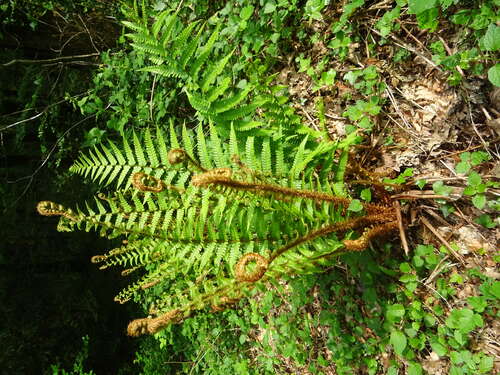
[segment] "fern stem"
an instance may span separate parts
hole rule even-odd
[[[277,258],[290,249],[317,238],[322,237],[335,232],[346,232],[344,231],[355,229],[377,223],[385,223],[393,217],[382,214],[373,214],[365,216],[354,218],[347,221],[326,226],[317,230],[310,232],[304,236],[301,237],[274,251],[270,257],[269,263],[273,262]],[[375,232],[369,239],[376,236],[379,232]]]
[[[215,184],[239,190],[250,191],[257,194],[268,193],[273,193],[285,196],[309,199],[316,201],[322,201],[331,202],[339,206],[348,207],[352,200],[348,198],[336,196],[321,192],[295,189],[271,184],[266,184],[238,181],[231,178],[231,169],[227,168],[216,168],[201,174],[193,176],[191,183],[195,186],[204,187],[211,184]],[[392,211],[392,208],[365,202],[360,202],[368,215],[374,215],[382,213],[388,213]]]
[[[348,206],[351,200],[347,198],[334,196],[320,192],[305,190],[298,190],[277,185],[253,183],[249,182],[238,181],[230,178],[229,168],[218,168],[199,175],[193,176],[192,183],[195,186],[203,187],[211,184],[215,184],[224,186],[239,190],[251,191],[258,194],[263,192],[267,192],[296,197],[310,199],[320,201],[326,201],[333,202],[339,205]]]

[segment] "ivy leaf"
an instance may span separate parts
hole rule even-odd
[[[240,18],[243,20],[247,20],[252,16],[254,9],[255,8],[251,5],[249,5],[241,9],[240,14]]]
[[[355,200],[352,200],[348,208],[348,210],[354,212],[358,212],[362,210],[363,208],[362,204],[361,203],[358,199],[353,199]]]
[[[419,364],[414,362],[410,362],[408,365],[407,375],[421,375],[422,373],[422,366]]]
[[[419,14],[429,9],[431,9],[435,7],[437,2],[437,0],[408,0],[408,7],[409,5],[408,12],[410,14]]]
[[[323,0],[308,0],[305,5],[304,13],[310,18],[317,20],[321,20],[322,18],[321,12],[324,7],[329,3]]]
[[[376,28],[380,30],[382,36],[387,36],[392,30],[393,25],[394,27],[394,20],[398,19],[400,15],[401,6],[397,6],[397,7],[390,11],[385,13],[378,21],[376,24]]]
[[[477,189],[475,187],[471,186],[466,186],[463,191],[462,194],[466,196],[471,196],[476,194],[477,193]]]
[[[337,73],[335,70],[331,69],[326,72],[323,72],[321,75],[321,81],[323,85],[329,86],[333,85]]]
[[[490,229],[495,228],[497,225],[497,223],[491,219],[491,217],[487,214],[483,214],[475,219],[474,218],[474,222],[483,226]]]
[[[472,171],[468,177],[468,185],[470,186],[474,186],[474,187],[478,186],[481,182],[482,181],[481,177],[477,172],[473,171]]]
[[[491,23],[488,28],[482,40],[484,47],[487,51],[492,51],[492,52],[496,51],[500,49],[500,27],[497,26],[493,23]]]
[[[490,155],[487,153],[483,151],[472,152],[470,160],[472,165],[475,166],[479,165],[479,164],[490,159]]]
[[[438,181],[433,184],[433,190],[436,194],[445,196],[449,196],[449,194],[453,191],[452,187],[451,187],[444,185],[443,181]]]
[[[387,320],[391,322],[398,321],[405,315],[405,309],[403,305],[401,304],[394,304],[387,307],[386,316]]]
[[[428,29],[431,31],[435,31],[438,25],[439,8],[432,8],[424,11],[418,14],[417,15],[417,20],[418,24],[421,29]]]
[[[464,162],[460,162],[457,164],[455,168],[457,173],[461,174],[465,174],[469,172],[471,168],[471,166],[469,162],[465,161]]]
[[[486,198],[484,194],[477,194],[479,195],[475,195],[472,199],[472,202],[475,207],[479,209],[483,209],[486,203]]]
[[[447,350],[445,346],[444,346],[434,339],[434,340],[431,341],[430,344],[434,352],[439,356],[444,356],[447,354]]]
[[[488,303],[485,297],[481,296],[472,296],[467,299],[468,304],[472,307],[475,311],[480,313],[483,312],[488,305]]]
[[[481,359],[479,365],[479,372],[483,374],[489,373],[492,370],[493,366],[493,357],[486,356],[482,358]]]
[[[475,314],[471,309],[464,308],[462,309],[458,309],[452,310],[449,316],[446,320],[445,323],[447,327],[458,330],[463,333],[469,333],[477,327],[483,326],[483,322],[481,317],[479,314]]]
[[[494,296],[498,299],[500,299],[500,283],[499,281],[495,281],[492,285],[491,287],[491,291]]]
[[[464,346],[467,342],[467,335],[466,335],[462,332],[458,330],[455,330],[453,333],[453,337],[457,343],[461,346]]]
[[[272,12],[274,12],[276,8],[276,4],[274,0],[271,0],[267,1],[263,9],[264,14],[274,13]]]
[[[367,202],[370,202],[371,200],[371,190],[368,188],[364,189],[363,189],[360,194],[361,198]]]
[[[463,152],[460,156],[461,161],[466,162],[471,160],[471,153],[469,152]]]
[[[499,86],[500,88],[500,63],[497,63],[488,70],[488,78],[491,83],[496,86]]]
[[[401,272],[406,273],[410,273],[412,269],[411,270],[411,266],[406,262],[402,262],[404,263],[401,263],[399,267]]]
[[[405,334],[400,331],[392,331],[390,337],[390,343],[393,347],[396,354],[397,354],[402,357],[402,354],[407,345],[407,340]]]
[[[423,266],[425,262],[424,261],[422,258],[423,257],[418,256],[414,256],[413,259],[413,264],[417,267],[421,267]]]
[[[425,179],[421,179],[419,180],[415,182],[417,183],[415,183],[417,187],[421,190],[424,188],[427,182]]]

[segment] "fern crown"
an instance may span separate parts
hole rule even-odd
[[[112,142],[95,148],[86,155],[82,154],[70,170],[114,189],[108,196],[102,194],[83,208],[71,210],[50,202],[40,202],[39,212],[46,215],[61,215],[59,230],[98,230],[101,235],[110,238],[125,236],[124,245],[92,259],[103,267],[122,266],[126,275],[142,267],[144,275],[116,297],[117,301],[124,302],[132,298],[143,298],[157,317],[133,322],[129,328],[129,334],[154,333],[169,323],[181,320],[195,311],[210,306],[216,310],[236,302],[255,286],[267,280],[275,280],[285,275],[319,272],[331,263],[339,251],[364,249],[369,237],[394,229],[393,215],[387,207],[364,204],[364,214],[353,217],[346,211],[351,199],[334,193],[345,190],[340,186],[345,162],[337,163],[333,160],[338,145],[332,142],[318,145],[316,149],[308,150],[306,136],[293,157],[285,155],[282,142],[252,137],[242,137],[232,126],[228,142],[222,141],[215,127],[210,126],[206,135],[200,125],[195,132],[184,126],[178,134],[171,122],[168,137],[160,128],[153,132],[146,130],[142,139],[134,133],[131,142],[124,138],[121,147]],[[357,240],[341,239],[338,234],[378,224],[378,229]],[[344,149],[340,158],[346,160]]]

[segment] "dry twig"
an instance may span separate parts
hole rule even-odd
[[[89,54],[80,55],[66,56],[61,56],[56,58],[48,59],[31,60],[29,59],[14,59],[10,61],[7,63],[2,64],[3,67],[12,65],[16,63],[33,64],[39,64],[59,62],[59,61],[66,60],[78,59],[82,58],[95,57],[100,55],[100,53],[93,53]]]
[[[395,43],[394,44],[413,53],[421,58],[435,69],[442,71],[442,69],[435,63],[420,52],[411,46],[405,43],[401,40],[393,35],[389,35],[388,37],[389,37],[395,41]],[[386,38],[378,31],[377,30],[370,27],[370,30],[381,37]]]
[[[407,242],[406,235],[403,225],[402,217],[401,213],[401,209],[399,201],[395,201],[393,204],[394,207],[396,212],[396,217],[398,225],[399,232],[402,245],[405,252],[405,255],[408,256],[409,252],[409,247]]]
[[[465,263],[463,257],[454,250],[449,243],[432,225],[423,215],[421,218],[422,223],[437,237],[450,252],[461,264],[465,266]]]

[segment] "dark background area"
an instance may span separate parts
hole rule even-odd
[[[65,97],[85,92],[91,85],[92,72],[98,65],[98,53],[113,47],[120,30],[115,20],[107,15],[115,13],[116,3],[92,2],[95,6],[91,10],[82,2],[49,2],[60,6],[59,12],[48,12],[35,3],[27,1],[1,10],[0,59],[0,287],[1,300],[0,351],[1,374],[41,374],[48,371],[53,363],[69,370],[82,347],[82,337],[89,335],[89,356],[84,369],[93,369],[97,374],[134,373],[131,364],[137,343],[126,336],[125,330],[134,308],[116,304],[112,299],[128,282],[115,271],[101,271],[90,262],[90,256],[106,252],[111,243],[92,232],[61,233],[56,230],[57,218],[39,216],[35,207],[40,200],[52,200],[70,205],[89,197],[96,191],[93,185],[68,173],[68,168],[77,155],[86,132],[96,124],[96,118],[82,116]],[[39,60],[86,54],[96,54],[87,58],[44,62]],[[16,59],[37,61],[12,61]]]

